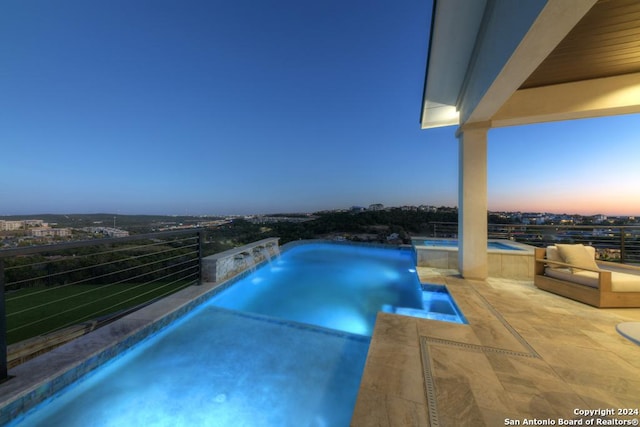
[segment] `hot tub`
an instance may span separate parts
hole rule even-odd
[[[534,247],[524,244],[509,240],[495,239],[488,239],[487,251],[490,277],[500,277],[524,280],[528,279],[532,280],[534,275],[533,267],[534,261]],[[458,270],[458,239],[450,239],[419,237],[413,237],[412,242],[415,252],[418,267],[427,267]]]

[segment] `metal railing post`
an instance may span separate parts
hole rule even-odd
[[[620,263],[624,263],[625,261],[625,230],[621,226],[620,231]]]
[[[204,230],[199,230],[197,234],[198,236],[198,281],[197,285],[201,285],[202,283],[203,260],[203,248],[204,234]]]
[[[5,299],[4,261],[4,259],[0,257],[0,382],[5,380],[8,378],[7,359],[7,329]]]

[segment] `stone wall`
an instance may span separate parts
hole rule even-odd
[[[279,238],[268,238],[206,257],[202,259],[202,282],[220,282],[244,271],[255,267],[259,264],[267,260],[275,257],[279,255]]]

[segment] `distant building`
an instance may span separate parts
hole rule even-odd
[[[129,236],[129,232],[127,231],[115,228],[106,227],[103,229],[103,233],[110,237],[116,238]]]
[[[375,203],[377,204],[371,204],[368,209],[372,211],[379,211],[384,209],[384,205],[379,203]]]
[[[13,231],[22,229],[24,226],[24,221],[19,220],[15,221],[7,220],[0,220],[0,231]]]
[[[104,236],[116,238],[129,236],[129,232],[124,230],[119,229],[110,227],[86,227],[82,230],[89,232],[97,234],[103,234]]]
[[[608,219],[606,215],[598,214],[599,215],[594,215],[593,218],[594,223],[598,223],[597,224],[605,222]]]
[[[419,211],[431,212],[435,212],[437,211],[437,207],[429,205],[421,205],[417,207]]]
[[[546,220],[547,219],[545,215],[538,213],[525,213],[520,215],[520,220],[522,224],[531,224],[540,225],[545,224]]]
[[[67,237],[71,236],[71,230],[68,228],[56,228],[40,227],[30,229],[30,235],[36,237]]]
[[[29,219],[25,220],[0,220],[0,231],[12,231],[36,227],[48,227],[47,223],[40,219]]]

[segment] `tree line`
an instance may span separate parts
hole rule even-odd
[[[378,236],[377,240],[381,242],[387,241],[385,237],[395,232],[404,243],[410,243],[409,235],[413,235],[430,232],[431,222],[457,222],[457,213],[456,209],[440,210],[433,212],[395,208],[386,210],[353,212],[331,212],[314,214],[318,218],[304,222],[281,222],[258,224],[241,219],[235,219],[232,223],[207,231],[207,242],[205,246],[205,255],[217,252],[269,237],[280,237],[280,244],[297,240],[323,238],[331,235],[344,234],[352,235],[365,234],[374,234]]]

